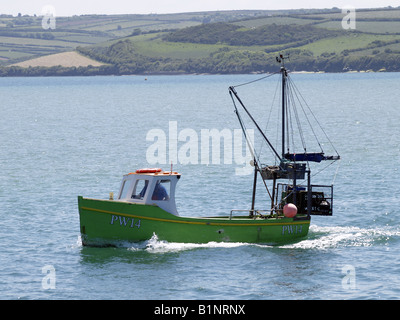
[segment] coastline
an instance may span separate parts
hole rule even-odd
[[[221,67],[218,60],[209,59],[164,61],[160,57],[160,60],[139,60],[134,63],[114,63],[114,64],[96,60],[81,53],[76,51],[70,51],[41,57],[6,66],[0,66],[0,77],[35,77],[64,76],[112,76],[135,75],[147,76],[156,75],[212,75],[257,74],[264,74],[273,73],[274,61],[266,61],[262,64],[256,64],[244,65],[240,60],[228,68]],[[391,59],[380,61],[378,57],[369,57],[381,63],[375,64],[373,69],[371,64],[363,65],[358,61],[346,60],[344,56],[335,61],[336,65],[332,67],[333,61],[316,58],[305,65],[301,59],[294,59],[290,63],[290,67],[291,73],[298,74],[329,73],[361,73],[400,72],[400,67],[395,64],[391,64]]]
[[[12,66],[11,68],[12,72],[4,74],[4,67],[0,67],[0,78],[21,77],[85,77],[108,76],[191,76],[214,75],[245,75],[270,74],[270,72],[244,72],[226,73],[182,72],[176,71],[154,72],[130,73],[122,74],[114,73],[116,74],[111,73],[93,72],[92,66],[84,67],[61,67],[57,66],[53,67],[29,67],[28,69],[33,72],[26,74],[18,72],[23,67],[18,67]],[[309,71],[305,70],[301,71],[291,71],[292,74],[339,74],[362,73],[387,73],[400,72],[400,71],[389,71],[380,69],[376,71],[372,70],[361,70],[339,71]],[[35,72],[36,69],[39,72]]]

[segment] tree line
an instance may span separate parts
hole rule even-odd
[[[272,45],[290,43],[300,41],[308,43],[324,38],[337,36],[344,33],[343,31],[320,28],[310,25],[278,25],[274,24],[261,26],[256,28],[243,28],[242,26],[220,22],[222,23],[204,24],[180,29],[165,35],[163,39],[170,42],[179,42],[209,44],[215,44],[220,43],[232,46]]]
[[[120,64],[112,64],[95,67],[91,66],[85,67],[64,67],[60,66],[48,67],[33,67],[25,68],[13,66],[11,67],[0,67],[0,77],[25,76],[84,76],[107,75],[134,75],[157,74],[193,74],[197,73],[220,74],[270,73],[277,71],[277,64],[274,57],[268,56],[261,52],[240,51],[231,51],[224,53],[217,54],[207,59],[192,59],[161,61],[148,61]],[[331,72],[362,71],[368,70],[375,71],[400,71],[400,56],[396,54],[385,54],[374,56],[367,56],[363,57],[338,55],[326,58],[321,57],[317,59],[311,56],[304,55],[292,59],[286,64],[290,71]]]

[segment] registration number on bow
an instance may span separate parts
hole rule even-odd
[[[302,233],[302,225],[283,225],[282,228],[282,235],[285,235],[298,234]]]
[[[141,224],[141,220],[139,219],[135,219],[130,217],[126,217],[122,216],[112,215],[110,224],[113,225],[118,225],[122,227],[135,228],[140,228]]]

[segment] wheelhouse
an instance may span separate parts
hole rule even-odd
[[[162,171],[161,169],[140,169],[123,176],[120,189],[117,200],[140,204],[155,205],[172,214],[179,215],[176,208],[175,195],[176,184],[180,178],[180,174],[177,172]]]

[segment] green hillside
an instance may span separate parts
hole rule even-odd
[[[269,11],[234,11],[208,12],[162,15],[84,16],[57,19],[57,29],[46,31],[36,26],[40,18],[26,17],[19,17],[28,21],[22,26],[16,24],[18,17],[3,17],[0,21],[0,59],[5,66],[17,61],[25,60],[35,56],[63,51],[76,50],[80,53],[105,64],[99,67],[60,68],[54,67],[46,70],[38,67],[26,69],[15,67],[0,67],[0,76],[19,75],[76,75],[121,74],[222,73],[235,73],[268,72],[276,70],[276,55],[283,52],[290,55],[290,69],[298,71],[319,71],[332,72],[355,71],[400,71],[400,8],[387,8],[356,11],[356,29],[345,30],[342,26],[343,13],[337,8],[321,10]]]
[[[137,14],[119,15],[87,15],[68,17],[56,17],[56,29],[42,29],[43,16],[15,16],[0,14],[0,65],[7,65],[44,55],[74,50],[77,46],[85,46],[102,43],[141,32],[151,32],[157,30],[164,30],[177,29],[207,23],[230,21],[237,19],[262,16],[266,15],[268,11],[248,11],[201,12],[170,14],[155,14],[141,15]]]

